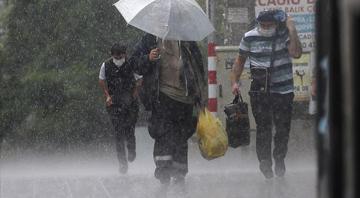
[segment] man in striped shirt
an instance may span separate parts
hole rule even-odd
[[[272,10],[260,12],[257,18],[258,26],[245,34],[240,44],[239,54],[234,62],[231,78],[232,88],[232,92],[236,95],[240,93],[238,82],[242,73],[247,58],[249,57],[252,80],[249,94],[252,110],[257,127],[256,144],[257,155],[260,163],[259,168],[266,178],[272,178],[273,176],[271,149],[272,139],[272,124],[274,121],[276,132],[274,138],[274,146],[273,155],[275,163],[275,174],[280,177],[284,176],[285,172],[285,165],[284,160],[286,155],[290,129],[294,92],[292,65],[292,58],[300,58],[302,51],[301,46],[294,23],[291,17],[286,15],[282,10]]]

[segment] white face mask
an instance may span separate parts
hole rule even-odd
[[[125,60],[125,58],[119,59],[117,59],[113,58],[113,61],[116,66],[122,66],[124,64]]]
[[[268,29],[264,29],[260,27],[259,26],[258,31],[262,36],[269,37],[274,36],[276,32],[276,28],[275,27]]]

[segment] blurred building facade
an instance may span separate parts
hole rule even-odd
[[[254,27],[255,23],[255,0],[241,0],[243,1],[236,0],[225,0],[224,21],[224,40],[223,45],[233,45],[238,46],[241,40],[241,39],[245,33]]]

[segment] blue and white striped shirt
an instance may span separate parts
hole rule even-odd
[[[256,28],[246,33],[240,44],[239,51],[240,55],[244,56],[249,58],[250,63],[250,67],[261,67],[270,68],[270,89],[270,93],[276,93],[285,94],[290,93],[294,91],[293,75],[292,64],[292,60],[289,54],[288,49],[289,36],[287,30],[277,34],[277,36],[267,37],[263,36],[259,33],[257,28]],[[273,55],[274,59],[273,67],[270,67],[272,50],[272,45],[275,41],[275,47]]]

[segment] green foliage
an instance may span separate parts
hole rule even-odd
[[[112,127],[104,107],[104,99],[98,84],[98,74],[101,64],[109,55],[109,49],[114,42],[124,43],[131,47],[140,37],[142,33],[127,25],[121,15],[112,4],[117,0],[50,0],[9,0],[8,5],[0,17],[0,27],[5,27],[5,35],[0,38],[0,133],[5,133],[8,145],[25,147],[35,147],[41,150],[55,150],[86,145],[98,142],[111,136]],[[200,44],[206,61],[206,39]],[[205,9],[205,0],[198,0],[201,6]]]
[[[40,149],[57,149],[66,146],[77,146],[108,137],[112,131],[103,105],[104,103],[98,84],[98,74],[100,63],[109,56],[109,49],[114,42],[119,42],[131,45],[135,42],[141,33],[128,26],[112,4],[116,1],[90,0],[55,0],[51,1],[41,0],[14,0],[9,2],[8,12],[2,19],[7,32],[0,46],[0,61],[1,65],[0,86],[0,131],[6,134],[6,139],[11,145],[36,146]]]
[[[75,147],[103,137],[108,137],[111,127],[108,122],[107,116],[104,111],[103,104],[97,84],[97,71],[88,70],[85,66],[78,65],[74,65],[59,72],[50,72],[46,74],[39,74],[35,73],[29,74],[24,83],[26,92],[24,95],[30,96],[30,101],[33,103],[25,105],[30,107],[30,112],[16,131],[22,137],[13,137],[18,140],[23,138],[32,139],[34,144],[40,146],[48,148],[60,148],[64,146],[69,147]]]

